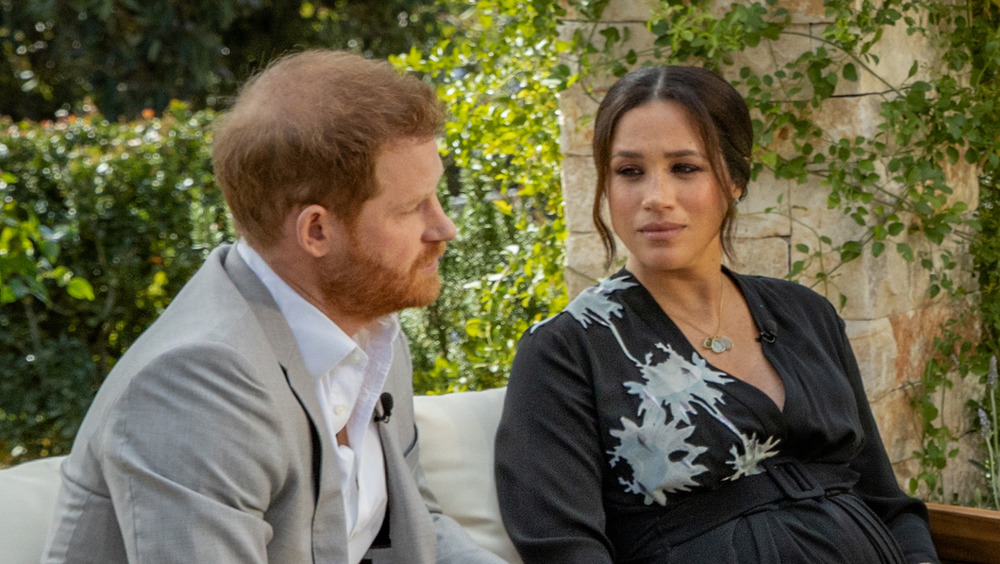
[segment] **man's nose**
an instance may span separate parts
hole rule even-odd
[[[431,225],[428,236],[429,240],[446,242],[454,239],[458,233],[455,224],[444,211],[439,200],[435,198],[431,213],[432,214]]]

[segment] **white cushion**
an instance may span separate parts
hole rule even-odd
[[[0,471],[0,562],[7,564],[38,564],[44,547],[47,532],[52,521],[56,497],[60,483],[59,466],[64,457],[51,457],[28,462]]]
[[[505,388],[475,392],[464,392],[435,396],[419,396],[414,398],[416,423],[419,427],[421,458],[428,482],[446,514],[455,519],[477,543],[509,562],[517,564],[521,562],[501,522],[496,494],[493,445],[495,433],[502,410]],[[33,564],[39,561],[53,515],[56,495],[60,484],[59,465],[65,457],[52,457],[28,462],[0,471],[0,564]]]
[[[463,392],[434,396],[419,396],[414,398],[415,418],[419,431],[421,461],[431,490],[439,501],[445,514],[455,519],[479,545],[512,563],[522,562],[507,535],[500,518],[494,475],[494,440],[503,405],[506,388],[473,392]]]

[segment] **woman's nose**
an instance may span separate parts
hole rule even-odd
[[[676,202],[676,192],[673,184],[667,175],[661,174],[652,174],[650,178],[644,197],[643,204],[643,208],[654,209],[673,206]]]

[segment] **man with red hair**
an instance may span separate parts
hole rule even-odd
[[[413,418],[411,361],[395,312],[431,303],[439,293],[438,261],[456,231],[435,195],[443,170],[435,138],[443,117],[432,89],[414,77],[397,74],[388,64],[334,51],[310,51],[281,58],[248,82],[214,133],[213,156],[216,177],[231,210],[241,240],[216,249],[161,316],[117,363],[95,399],[62,470],[63,482],[46,553],[46,562],[327,562],[332,563],[501,562],[499,558],[478,548],[453,520],[442,515],[423,478]]]

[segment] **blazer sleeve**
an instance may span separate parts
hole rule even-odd
[[[865,439],[863,450],[850,465],[861,475],[856,488],[861,498],[885,523],[905,553],[908,563],[939,562],[930,536],[926,506],[921,500],[906,495],[899,486],[872,413],[864,388],[859,366],[844,329],[846,324],[833,310],[832,305],[828,304],[830,316],[836,320],[834,342],[838,357],[852,387]]]
[[[129,562],[265,562],[272,528],[263,518],[283,481],[288,463],[295,455],[283,438],[277,415],[278,409],[268,388],[248,376],[260,371],[238,352],[219,345],[205,344],[170,350],[141,368],[130,381],[104,429],[107,452],[102,469],[111,493]]]
[[[525,563],[565,564],[584,562],[591,564],[611,563],[613,559],[611,544],[605,533],[606,518],[603,505],[602,480],[605,458],[602,451],[592,382],[585,372],[590,363],[582,346],[573,346],[564,332],[568,327],[557,318],[522,336],[512,368],[503,412],[496,439],[496,477],[501,513],[510,537]]]

